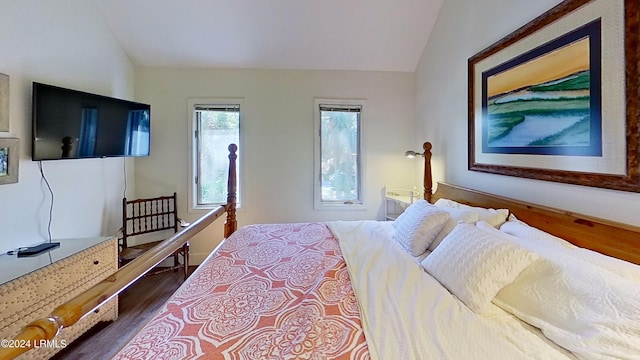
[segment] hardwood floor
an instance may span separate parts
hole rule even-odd
[[[97,360],[111,359],[117,352],[147,321],[164,303],[170,296],[183,282],[183,273],[171,271],[142,278],[120,295],[119,300],[119,316],[116,322],[99,324],[51,359],[57,360],[70,359]],[[191,274],[196,267],[190,267]]]

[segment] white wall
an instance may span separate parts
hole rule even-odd
[[[438,19],[423,54],[417,70],[416,84],[417,100],[417,143],[425,139],[432,141],[434,146],[434,175],[436,179],[501,195],[630,224],[640,225],[640,194],[533,180],[467,171],[467,59],[533,19],[559,3],[559,0],[520,1],[496,0],[448,0],[443,2]]]
[[[68,0],[63,3],[44,0],[23,0],[19,1],[3,1],[0,15],[0,72],[10,76],[10,132],[0,132],[0,137],[19,137],[20,143],[19,183],[0,186],[0,253],[21,246],[43,242],[46,238],[50,197],[39,171],[38,163],[31,161],[31,82],[35,81],[123,98],[132,98],[134,89],[133,66],[116,41],[92,2],[81,0]],[[55,200],[51,230],[53,238],[82,237],[116,233],[120,221],[117,216],[124,188],[123,158],[99,160],[72,160],[43,162],[43,169],[53,189]],[[134,191],[133,160],[127,160],[129,190]]]
[[[136,160],[137,195],[152,196],[178,191],[180,217],[195,219],[199,214],[187,214],[188,164],[189,153],[188,138],[189,113],[187,107],[188,98],[244,98],[243,105],[241,157],[242,163],[243,207],[238,214],[239,224],[320,221],[338,219],[382,219],[382,187],[386,184],[400,187],[416,185],[415,179],[416,163],[402,157],[405,150],[412,147],[415,116],[414,73],[335,71],[302,71],[136,68],[136,99],[152,104],[152,154],[149,158]],[[369,204],[367,211],[330,211],[313,209],[313,153],[314,149],[313,102],[315,97],[367,99],[367,106],[364,120],[367,155],[366,194]],[[194,262],[199,262],[222,238],[221,222],[213,225],[192,242],[192,254]]]

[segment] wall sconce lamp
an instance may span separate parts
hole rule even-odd
[[[424,157],[424,174],[423,181],[424,195],[424,199],[431,203],[432,195],[432,179],[431,164],[431,160],[432,152],[431,154],[432,144],[429,142],[424,142],[423,147],[424,153],[419,153],[412,150],[406,151],[404,155],[409,158],[414,158],[420,156]]]
[[[425,154],[421,153],[418,153],[414,151],[410,150],[409,150],[405,152],[404,156],[408,158],[414,158],[418,156],[422,156]]]

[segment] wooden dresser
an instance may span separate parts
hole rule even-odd
[[[117,254],[118,250],[117,239],[113,237],[69,239],[54,240],[61,243],[60,247],[36,256],[19,258],[15,255],[0,255],[0,339],[11,339],[27,324],[37,319],[47,317],[55,308],[114,273],[118,268]],[[62,330],[54,342],[33,349],[22,355],[19,359],[48,359],[100,321],[117,320],[118,310],[117,297],[81,320],[73,326]]]

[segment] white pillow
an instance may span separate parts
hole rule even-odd
[[[505,225],[512,222],[510,220],[498,229],[483,221],[476,222],[477,227],[493,235],[501,238],[506,241],[515,242],[531,251],[535,252],[539,255],[544,257],[551,256],[558,256],[566,251],[566,249],[575,248],[575,246],[568,242],[560,238],[550,239],[534,238],[532,239],[522,238],[519,234],[505,231],[505,229],[510,228],[512,225]]]
[[[564,256],[561,261],[541,258],[523,271],[513,282],[502,289],[493,300],[495,304],[526,322],[541,329],[545,336],[561,346],[573,352],[580,359],[637,359],[640,352],[640,283],[623,278],[603,269],[578,259]]]
[[[425,252],[430,244],[436,237],[449,217],[449,213],[432,205],[424,200],[420,200],[410,205],[394,222],[393,225],[395,229],[394,238],[399,243],[410,253],[414,256],[419,256]]]
[[[528,251],[514,243],[505,241],[482,230],[471,224],[465,223],[459,223],[434,251],[421,263],[425,270],[476,313],[483,313],[490,309],[491,301],[499,290],[513,281],[519,273],[533,262],[538,257],[535,253]]]
[[[480,220],[484,221],[497,228],[498,227],[505,222],[509,213],[509,209],[495,209],[478,207],[474,207],[456,202],[452,200],[442,198],[438,199],[434,205],[440,207],[446,207],[476,212],[478,215]]]
[[[558,238],[520,222],[519,226],[527,226],[526,233],[536,240],[522,239],[499,231],[485,223],[479,222],[476,227],[508,240],[517,242],[538,254],[540,258],[522,272],[513,282],[502,289],[493,300],[495,304],[526,322],[541,329],[546,336],[561,346],[573,352],[581,359],[595,359],[612,358],[631,359],[640,352],[640,281],[619,276],[613,272],[580,258],[579,250],[585,250]],[[600,257],[609,258],[601,254],[590,252]],[[507,227],[512,229],[514,223]],[[624,262],[630,266],[638,266]]]
[[[500,227],[500,231],[524,240],[528,240],[547,247],[551,247],[555,250],[564,252],[567,249],[574,249],[578,247],[565,240],[531,226],[517,219],[516,215],[510,214],[507,222],[506,222]]]
[[[521,239],[526,242],[538,247],[544,247],[546,250],[580,259],[589,263],[594,264],[602,268],[628,279],[640,282],[640,266],[587,249],[578,247],[565,240],[531,226],[519,220],[513,214],[509,216],[509,220],[500,227],[501,231]]]
[[[473,211],[458,209],[447,207],[439,207],[446,211],[450,214],[450,217],[445,223],[437,236],[429,246],[427,250],[433,251],[442,241],[455,227],[459,222],[474,223],[478,221],[479,219],[478,213]]]

